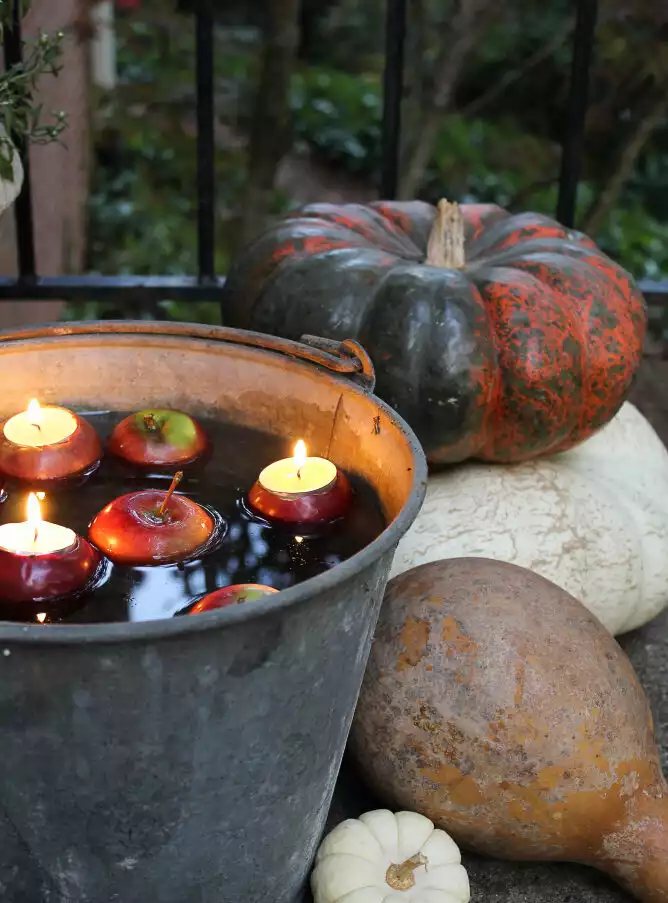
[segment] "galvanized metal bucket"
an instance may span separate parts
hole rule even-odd
[[[261,429],[289,440],[301,435],[314,450],[326,448],[338,466],[364,477],[378,493],[389,526],[372,544],[332,570],[265,600],[187,618],[135,623],[47,626],[0,623],[0,850],[0,888],[7,903],[290,903],[302,892],[327,813],[355,706],[390,565],[397,544],[421,507],[426,481],[426,461],[413,434],[394,412],[371,394],[374,371],[356,344],[298,343],[228,329],[182,324],[119,321],[57,325],[0,334],[0,418],[22,409],[30,397],[83,410],[135,410],[149,405],[171,406]]]

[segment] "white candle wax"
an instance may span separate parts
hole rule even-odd
[[[0,549],[13,554],[29,556],[42,555],[66,550],[74,546],[76,542],[76,534],[69,528],[47,522],[40,521],[36,524],[28,522],[0,524]]]
[[[40,407],[36,402],[31,402],[27,410],[12,417],[5,423],[3,431],[6,439],[16,445],[37,448],[59,443],[70,437],[76,431],[77,423],[75,416],[67,409],[55,406]]]
[[[295,455],[291,458],[282,459],[269,465],[260,473],[259,482],[267,491],[282,495],[301,495],[306,493],[320,491],[330,486],[337,479],[337,470],[335,465],[327,459],[307,456],[305,444],[300,441],[295,448]]]

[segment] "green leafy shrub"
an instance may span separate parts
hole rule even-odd
[[[382,99],[379,77],[374,75],[354,75],[334,70],[311,68],[297,74],[294,79],[291,98],[291,107],[293,111],[295,139],[316,152],[321,156],[353,173],[370,175],[377,169],[380,157]]]
[[[57,140],[66,126],[67,117],[63,111],[53,111],[45,121],[42,105],[35,102],[34,96],[39,79],[44,75],[56,76],[60,73],[63,33],[58,32],[52,36],[42,33],[37,39],[25,42],[22,61],[11,66],[0,74],[0,123],[5,131],[0,136],[0,178],[12,179],[12,163],[14,155],[14,142],[23,142],[43,144]],[[12,4],[4,0],[0,0],[0,40],[11,24]]]

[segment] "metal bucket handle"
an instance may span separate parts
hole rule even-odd
[[[375,386],[375,374],[373,364],[367,353],[359,343],[351,339],[339,341],[306,335],[298,342],[255,332],[203,324],[166,321],[125,321],[88,321],[46,324],[30,328],[21,328],[0,333],[0,345],[7,342],[54,337],[101,334],[164,335],[211,340],[259,348],[310,362],[338,374],[348,376],[365,391],[371,393]]]

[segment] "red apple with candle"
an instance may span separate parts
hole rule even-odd
[[[296,444],[293,457],[280,460],[269,465],[263,470],[249,493],[250,507],[267,519],[295,525],[320,525],[343,516],[349,508],[352,498],[352,490],[349,480],[332,462],[324,458],[308,456],[305,443],[300,439]]]
[[[89,540],[115,564],[131,566],[147,566],[176,563],[189,558],[205,548],[214,535],[216,524],[211,514],[199,504],[184,496],[173,494],[184,473],[178,472],[168,491],[152,489],[137,491],[115,499],[96,515],[89,527]]]
[[[266,585],[254,584],[238,584],[224,587],[209,594],[201,599],[189,610],[188,614],[196,614],[223,608],[234,605],[256,601],[266,595],[278,593],[277,589]]]
[[[113,430],[108,443],[108,451],[116,457],[137,468],[162,468],[171,469],[184,467],[202,459],[210,449],[210,443],[206,433],[196,420],[186,413],[177,410],[163,409],[147,409],[126,417]]]
[[[43,603],[65,598],[84,591],[94,580],[102,563],[101,555],[84,539],[67,528],[41,520],[40,501],[32,492],[27,499],[27,520],[20,523],[9,523],[0,525],[0,601],[15,604]]]
[[[37,400],[33,398],[25,412],[14,415],[0,425],[0,473],[6,477],[29,485],[44,486],[86,478],[98,467],[102,456],[102,447],[95,429],[84,419],[73,412],[58,406],[40,406]]]

